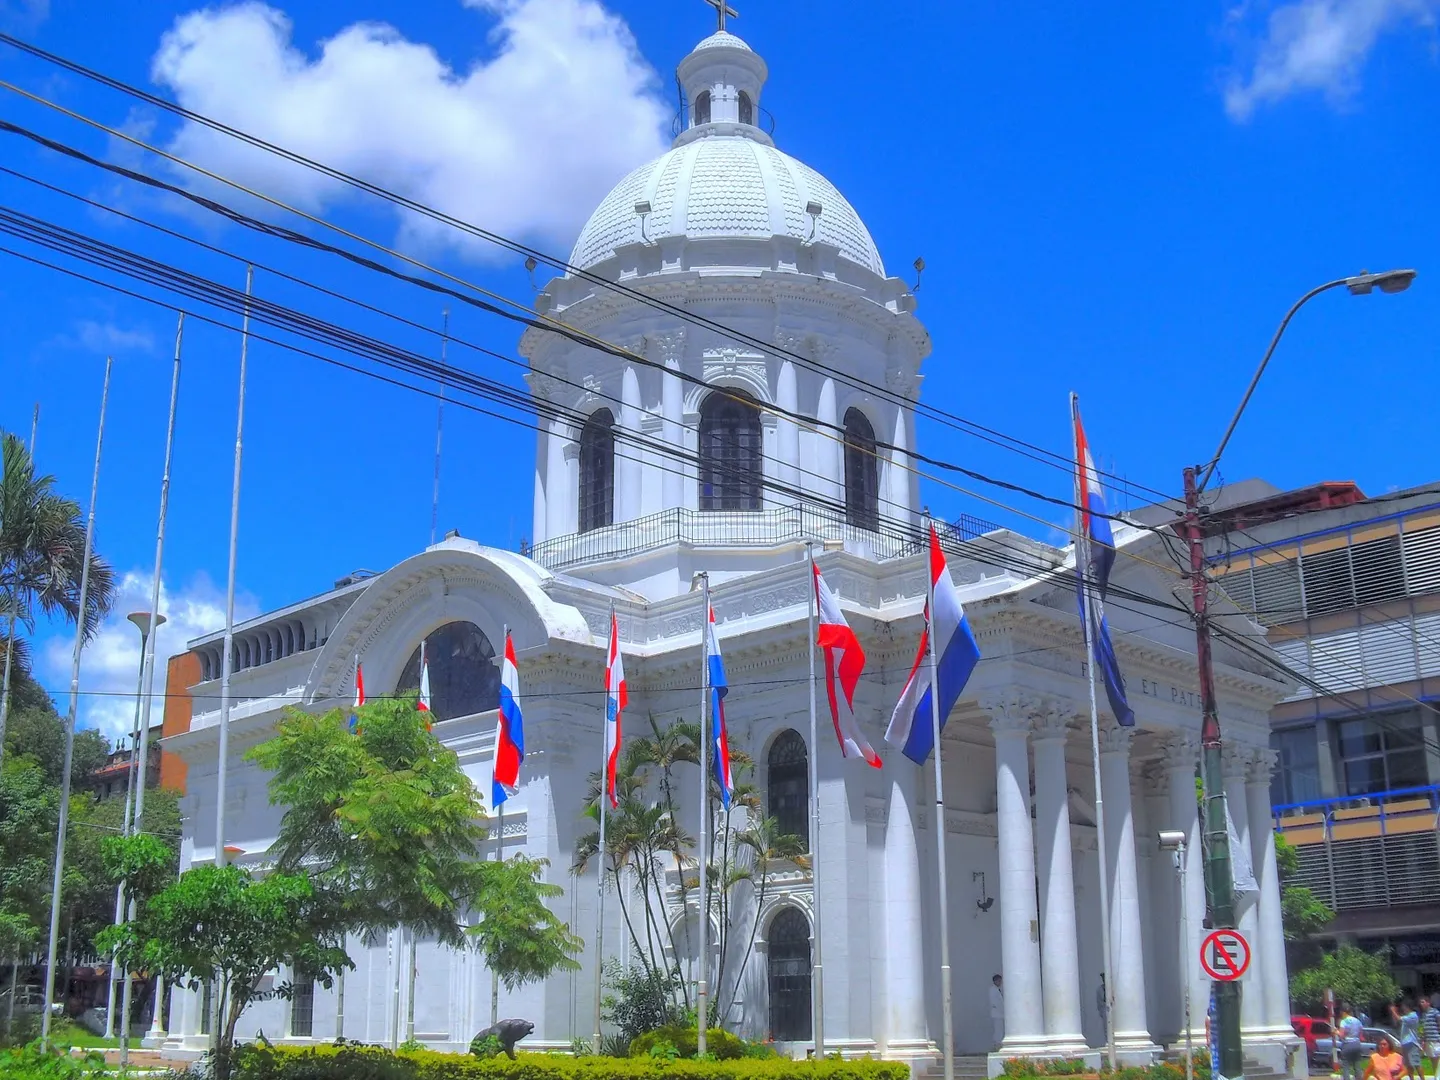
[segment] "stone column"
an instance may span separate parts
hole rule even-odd
[[[923,903],[916,832],[918,770],[891,761],[888,815],[885,830],[884,865],[886,976],[884,1024],[885,1056],[890,1059],[933,1058],[938,1052],[935,1043],[928,1039],[924,978],[929,962],[924,946],[922,915]]]
[[[1072,1055],[1085,1051],[1080,997],[1078,949],[1065,754],[1066,739],[1073,712],[1058,703],[1049,703],[1037,713],[1034,746],[1036,805],[1035,821],[1039,872],[1041,951],[1045,1032],[1052,1052]]]
[[[1005,1030],[1001,1056],[1040,1053],[1046,1049],[1036,898],[1036,872],[1030,804],[1028,743],[1029,707],[1016,697],[983,704],[990,716],[995,742],[1001,935]]]
[[[1251,963],[1258,963],[1264,998],[1263,1022],[1267,1032],[1282,1036],[1292,1036],[1286,955],[1280,889],[1272,823],[1270,780],[1277,756],[1274,751],[1265,748],[1256,750],[1247,773],[1246,792],[1252,840],[1252,862],[1260,889],[1257,914],[1258,940],[1252,943],[1255,953]]]
[[[816,491],[823,498],[844,504],[843,438],[837,427],[836,387],[833,378],[824,378],[818,397],[817,418],[817,463],[820,476],[812,479]]]
[[[640,516],[642,485],[642,458],[644,451],[624,436],[632,439],[641,435],[641,400],[638,376],[635,364],[626,364],[622,374],[621,393],[622,402],[615,446],[612,521],[617,522],[628,521]]]
[[[661,401],[663,421],[662,430],[664,442],[670,447],[684,448],[683,419],[683,387],[679,376],[685,341],[683,329],[658,336],[656,347],[664,359],[665,371],[662,377]],[[665,459],[666,470],[662,474],[662,509],[672,510],[685,505],[684,492],[687,470],[681,463],[672,459]]]
[[[777,434],[777,479],[786,489],[778,494],[783,505],[793,505],[799,501],[797,496],[789,493],[799,489],[802,483],[799,471],[799,429],[795,420],[783,415],[776,420]],[[785,360],[781,365],[776,386],[776,402],[779,409],[789,413],[798,413],[797,377],[793,361]]]
[[[1187,835],[1184,874],[1184,884],[1188,934],[1178,941],[1176,963],[1177,979],[1181,981],[1182,1010],[1185,972],[1189,973],[1190,1005],[1190,1031],[1194,1045],[1203,1045],[1210,985],[1199,964],[1199,948],[1204,935],[1203,921],[1206,909],[1201,823],[1195,778],[1199,757],[1199,736],[1190,732],[1178,732],[1162,741],[1162,761],[1168,774],[1169,794],[1169,828],[1183,832]],[[1180,1032],[1183,1044],[1183,1025]],[[1159,954],[1164,955],[1163,944]]]
[[[1106,975],[1114,1001],[1114,1025],[1117,1047],[1130,1051],[1153,1051],[1147,1023],[1143,945],[1138,888],[1130,771],[1130,730],[1111,723],[1101,731],[1101,767],[1106,836],[1105,858],[1109,875],[1111,962],[1114,970]]]
[[[1255,952],[1258,941],[1258,898],[1251,896],[1245,904],[1237,920],[1237,927],[1252,947],[1251,968],[1241,980],[1241,1031],[1258,1034],[1264,1026],[1265,1008],[1263,980],[1259,977]],[[1250,824],[1245,785],[1253,754],[1251,748],[1231,744],[1224,747],[1224,773],[1228,809],[1237,834],[1231,843],[1238,842],[1248,855],[1252,847]]]
[[[569,526],[569,508],[579,498],[575,488],[568,487],[568,479],[565,449],[568,439],[568,425],[562,419],[554,419],[548,425],[546,452],[547,459],[546,478],[546,537],[552,538],[566,535],[573,531]]]

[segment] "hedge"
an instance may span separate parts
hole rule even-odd
[[[466,1055],[424,1051],[394,1053],[379,1047],[327,1046],[310,1048],[245,1046],[237,1052],[234,1080],[909,1080],[909,1066],[903,1063],[860,1060],[793,1061],[786,1059],[746,1059],[714,1062],[641,1058],[570,1057],[562,1054],[518,1053],[515,1062],[503,1057],[482,1060]]]

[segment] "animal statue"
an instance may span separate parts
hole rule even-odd
[[[479,1032],[472,1041],[472,1045],[488,1037],[492,1036],[498,1039],[504,1052],[511,1060],[515,1060],[514,1047],[516,1043],[530,1034],[536,1026],[528,1020],[512,1018],[503,1020]]]

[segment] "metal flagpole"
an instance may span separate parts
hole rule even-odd
[[[234,606],[243,446],[243,435],[250,315],[249,301],[253,288],[253,266],[246,265],[246,307],[242,322],[236,436],[234,451],[227,579],[226,615],[223,651],[220,710],[217,759],[215,845],[215,866],[224,867],[226,860],[225,843],[227,774],[228,768],[228,731],[231,707],[231,680],[233,669],[233,654]]]
[[[927,508],[923,519],[926,541],[926,576],[927,580],[926,633],[928,657],[931,669],[930,689],[932,733],[934,745],[935,823],[938,871],[942,1016],[944,1080],[954,1080],[954,1052],[951,971],[949,945],[947,863],[945,836],[946,830],[941,749],[941,719],[939,711],[938,666],[935,649],[934,618],[934,579],[931,567],[930,537],[933,527]]]
[[[819,848],[820,832],[818,771],[818,736],[816,690],[816,588],[813,543],[808,540],[805,545],[810,580],[808,594],[809,725],[810,731],[809,777],[810,785],[810,858],[811,862],[814,957],[812,968],[812,1002],[815,1055],[818,1060],[824,1058],[823,960],[819,895]]]
[[[1091,641],[1089,586],[1086,581],[1090,565],[1090,548],[1083,518],[1083,509],[1077,509],[1076,567],[1081,598],[1080,615],[1089,693],[1097,839],[1097,860],[1100,880],[1099,884],[1105,1013],[1104,1017],[1108,1062],[1112,1071],[1116,1070],[1116,1053],[1114,1029],[1113,988],[1116,980],[1112,962],[1109,888],[1099,738],[1099,726],[1094,659]],[[1083,506],[1079,471],[1084,468],[1078,436],[1078,395],[1071,392],[1072,429],[1075,433],[1076,473],[1075,482],[1075,501],[1078,508]]]
[[[709,710],[710,682],[709,666],[710,604],[708,572],[702,572],[701,650],[702,654],[702,690],[700,714],[700,828],[699,851],[699,916],[698,923],[699,947],[697,963],[697,1054],[703,1058],[706,1051],[706,1031],[708,1024],[708,908],[707,873],[709,821],[708,763],[710,738]]]
[[[11,591],[5,662],[2,682],[0,682],[0,763],[3,763],[5,735],[10,701],[15,631],[17,616],[18,592]],[[39,407],[38,401],[34,407],[28,452],[33,472],[38,425]]]
[[[498,1024],[499,977],[496,971],[492,966],[491,973],[491,1026]],[[496,862],[503,862],[504,812],[504,801],[497,807],[498,822],[496,852]],[[508,640],[509,629],[506,623],[502,628],[502,652],[501,661],[503,674],[505,644]],[[495,751],[495,758],[498,759],[499,741],[499,719],[497,715],[497,735]],[[494,783],[492,766],[492,788]]]
[[[42,1017],[42,1043],[48,1045],[51,1022],[51,1004],[54,994],[61,898],[76,718],[78,704],[80,659],[88,628],[86,618],[95,521],[95,510],[107,403],[113,360],[107,355],[97,433],[96,448],[85,540],[75,640],[73,648],[69,704],[66,720],[61,791],[51,898],[44,1006]]]
[[[173,455],[174,434],[180,376],[185,312],[178,314],[174,354],[164,465],[161,488],[155,564],[153,574],[150,610],[152,614],[152,631],[146,639],[142,660],[142,694],[133,832],[137,834],[143,831],[143,817],[148,757],[148,740],[153,699],[153,687],[161,588],[164,542]],[[130,977],[126,972],[122,1007],[121,1058],[122,1067],[127,1061],[128,1055]],[[134,921],[136,908],[133,896],[128,902],[128,919]]]
[[[443,413],[445,386],[442,373],[437,404],[437,420],[430,539],[431,547],[436,542],[440,485],[442,435],[443,431]],[[448,329],[448,309],[442,309],[441,368],[445,367],[447,363]]]
[[[604,879],[606,855],[606,829],[608,786],[608,734],[611,721],[612,693],[619,692],[609,684],[611,659],[609,654],[610,644],[615,633],[615,613],[612,601],[606,651],[606,697],[601,728],[601,741],[602,749],[598,806],[599,816],[599,857],[597,865],[597,899],[595,995],[593,1019],[593,1051],[598,1056],[601,1051],[601,1001],[603,982]]]

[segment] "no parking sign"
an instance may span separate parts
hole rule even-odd
[[[1250,945],[1238,931],[1231,929],[1221,929],[1212,932],[1203,940],[1200,952],[1200,963],[1206,974],[1213,979],[1224,982],[1239,979],[1249,967],[1251,956]]]

